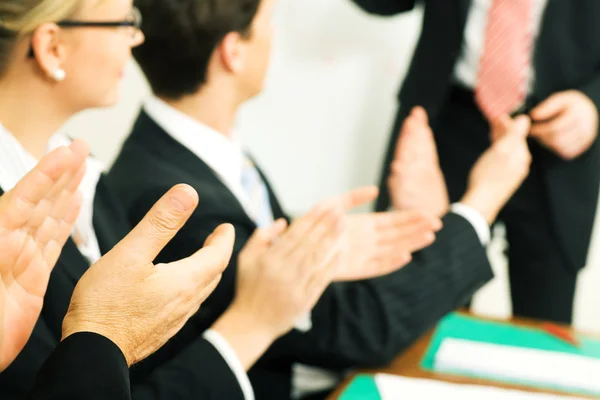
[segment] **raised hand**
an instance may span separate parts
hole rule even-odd
[[[285,220],[278,220],[272,227],[256,231],[238,256],[236,297],[230,307],[211,328],[224,337],[235,350],[243,365],[248,369],[276,338],[293,328],[299,319],[312,309],[326,288],[340,270],[345,237],[345,211],[375,199],[377,192],[376,187],[363,188],[323,201],[307,214],[296,220],[287,230]]]
[[[441,217],[449,210],[449,197],[444,177],[439,165],[438,154],[432,130],[429,126],[427,114],[423,108],[415,107],[404,122],[401,133],[397,142],[394,159],[390,167],[391,173],[387,182],[392,204],[396,210],[420,210],[434,217]]]
[[[201,304],[216,286],[231,257],[234,239],[234,231],[232,225],[222,225],[207,239],[204,247],[189,257],[172,263],[154,265],[153,260],[185,223],[198,203],[197,193],[188,185],[177,185],[162,197],[135,228],[119,243],[88,270],[79,281],[75,289],[68,312],[63,323],[63,339],[74,333],[84,331],[97,333],[113,341],[122,351],[129,365],[139,361],[154,352],[183,327],[186,321],[197,311]]]
[[[26,343],[40,314],[50,274],[71,231],[79,212],[81,204],[81,196],[77,189],[85,171],[85,160],[89,152],[88,146],[82,141],[76,140],[68,147],[59,148],[47,155],[11,190],[0,198],[0,371],[7,367],[22,349]]]

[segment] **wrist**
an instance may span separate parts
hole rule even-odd
[[[106,338],[113,342],[121,351],[123,354],[129,367],[135,363],[136,361],[133,353],[126,344],[125,340],[121,339],[121,337],[115,330],[108,327],[106,325],[90,321],[81,321],[71,317],[70,317],[68,313],[63,322],[62,331],[62,336],[61,341],[64,341],[68,337],[74,334],[79,333],[88,332],[97,334]]]
[[[248,370],[254,363],[281,334],[268,324],[263,322],[253,314],[237,307],[234,302],[226,311],[213,325],[210,329],[218,334],[227,341],[230,346],[235,352],[245,369]]]
[[[459,202],[470,207],[477,211],[486,221],[490,226],[495,221],[501,208],[497,205],[497,201],[484,190],[468,189],[461,201]]]

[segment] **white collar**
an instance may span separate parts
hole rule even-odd
[[[144,103],[145,112],[174,139],[184,146],[207,164],[237,196],[241,182],[241,178],[244,157],[241,145],[237,140],[231,138],[177,110],[155,96],[150,96]]]

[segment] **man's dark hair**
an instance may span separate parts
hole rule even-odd
[[[141,11],[143,17],[142,30],[146,36],[145,43],[133,50],[133,54],[147,78],[152,89],[156,95],[172,99],[178,99],[188,94],[193,94],[206,82],[208,65],[213,52],[226,35],[231,32],[237,32],[245,36],[250,35],[251,26],[262,0],[135,0],[135,4]]]

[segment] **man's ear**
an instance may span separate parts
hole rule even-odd
[[[34,56],[41,69],[48,77],[52,77],[56,70],[61,69],[65,62],[67,52],[61,37],[61,30],[55,23],[46,23],[41,25],[32,33],[31,44]]]
[[[246,61],[247,47],[247,43],[238,32],[231,32],[226,35],[218,46],[217,51],[219,52],[221,61],[225,69],[232,73],[239,73],[244,68]]]

